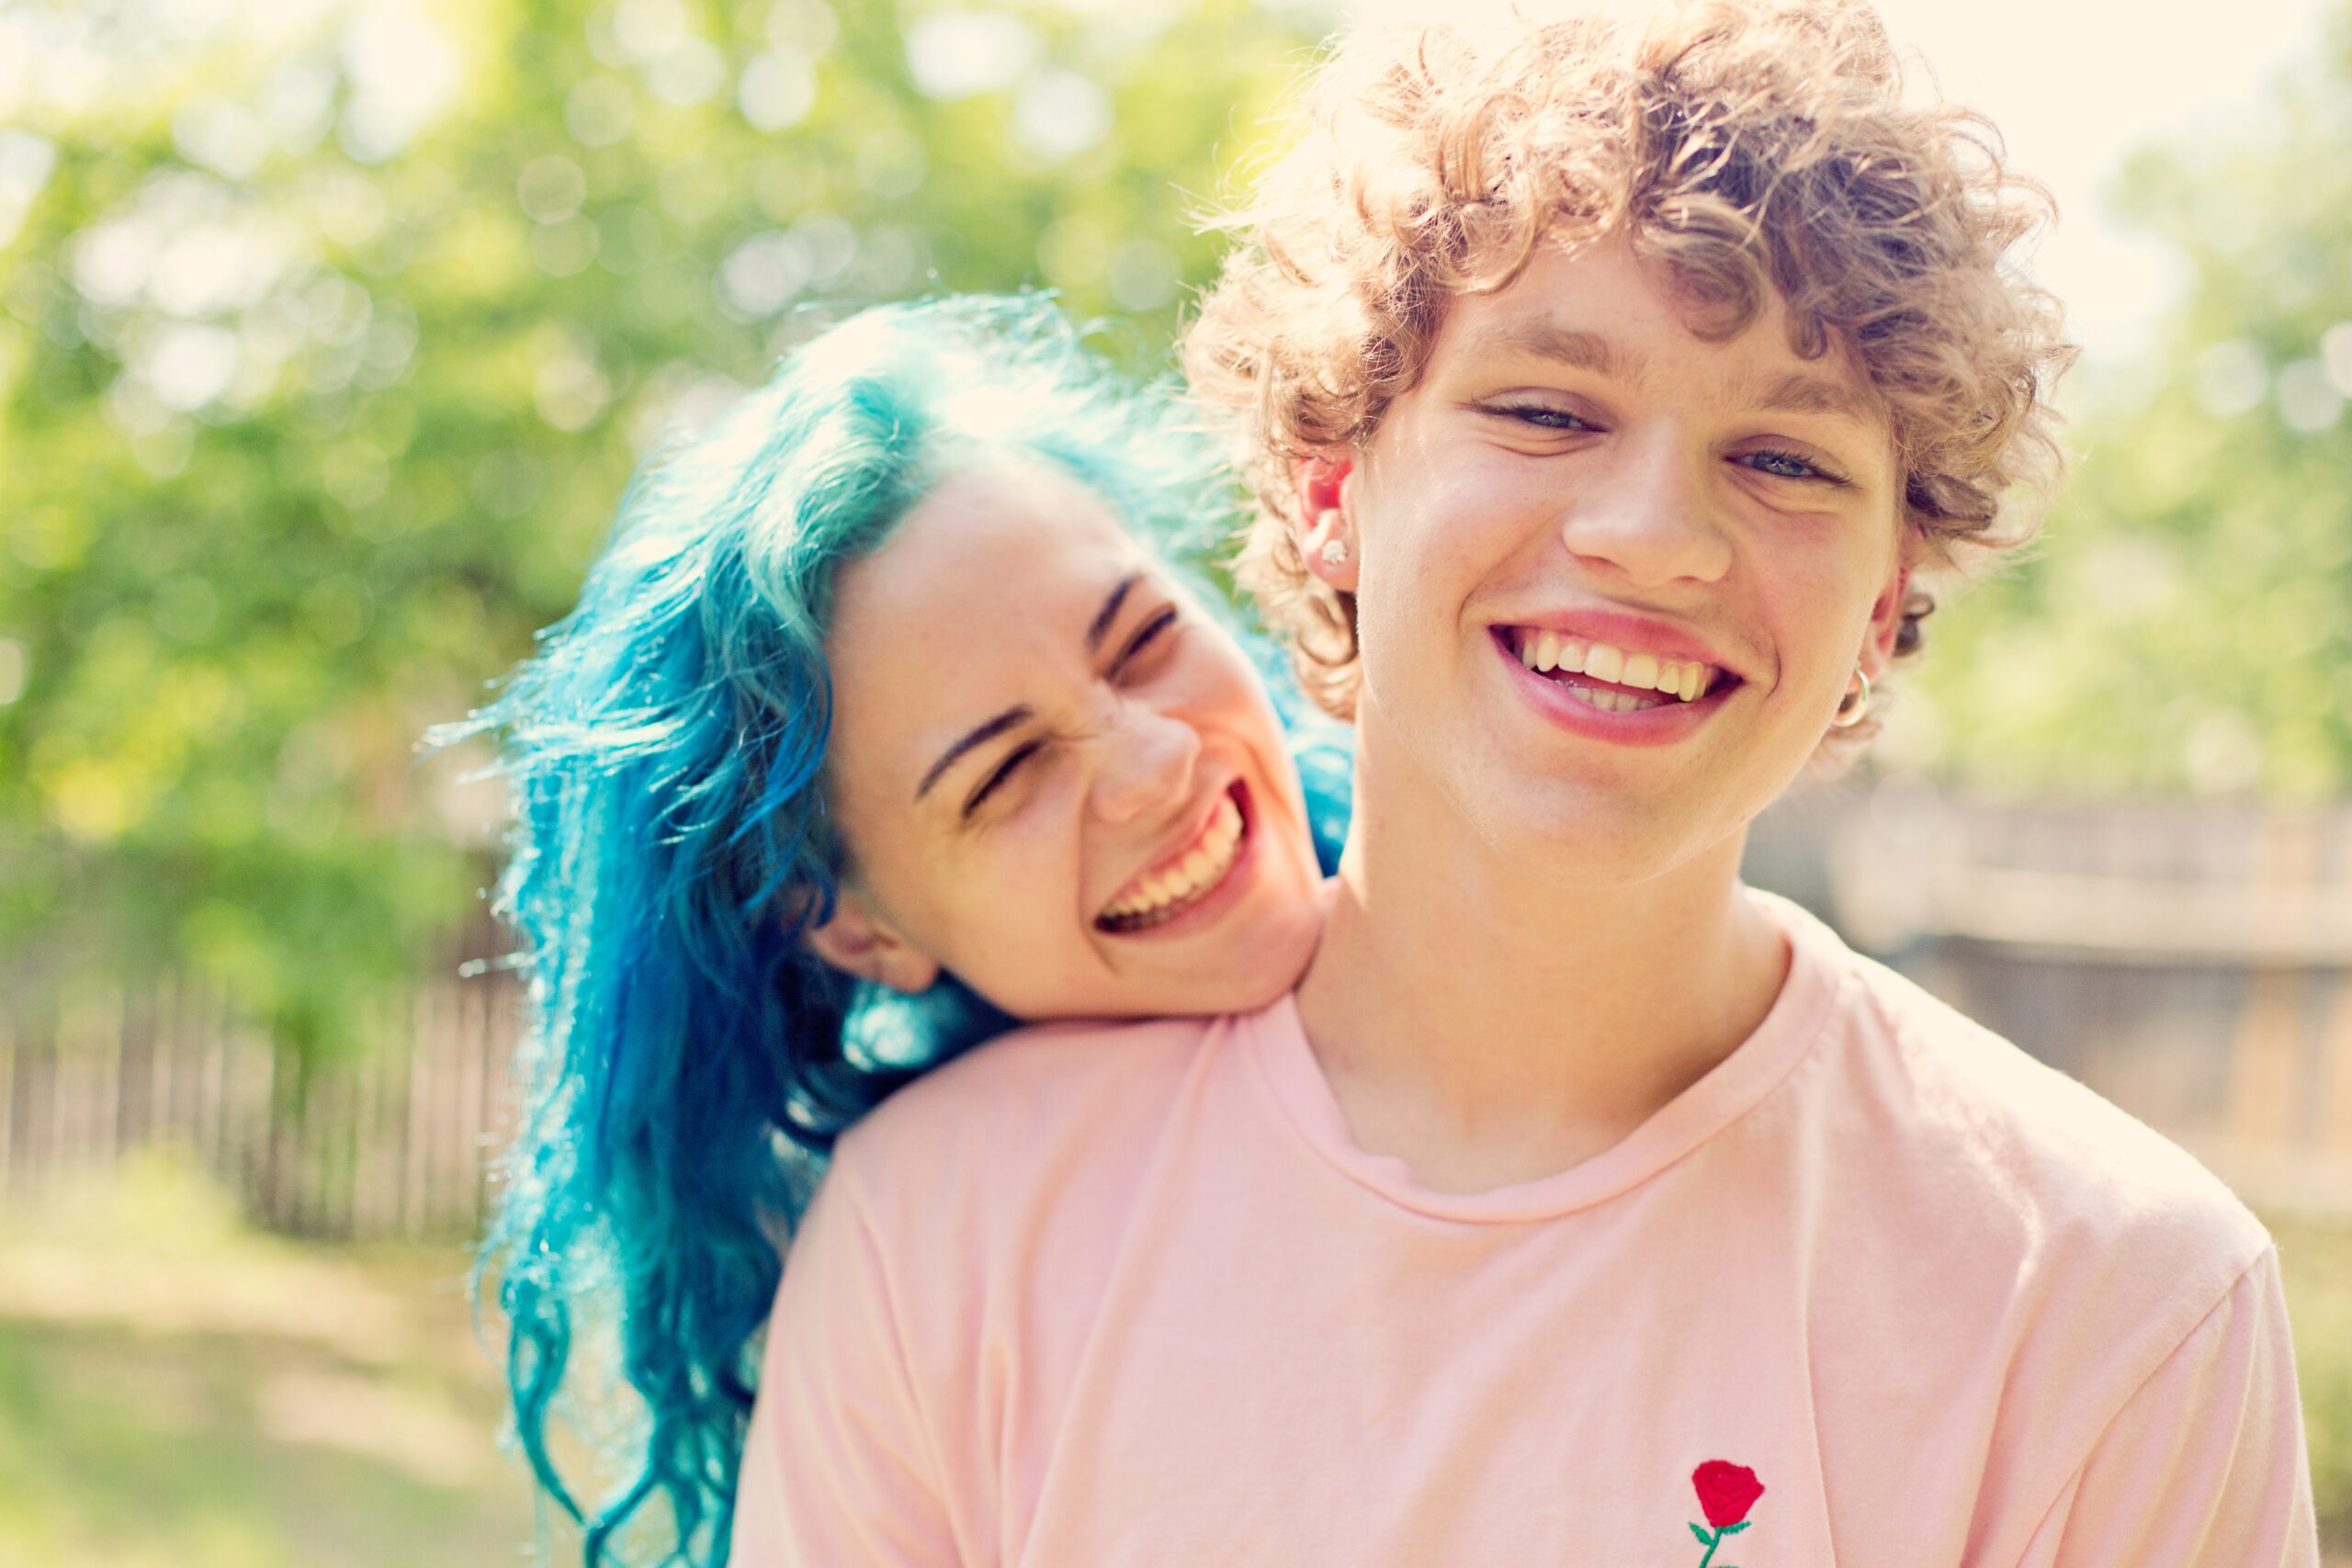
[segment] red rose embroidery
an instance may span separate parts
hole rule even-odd
[[[1693,1534],[1707,1549],[1698,1568],[1733,1568],[1730,1564],[1714,1565],[1713,1561],[1724,1538],[1748,1529],[1747,1516],[1765,1489],[1752,1470],[1720,1460],[1709,1460],[1694,1470],[1691,1479],[1702,1510],[1712,1529],[1690,1524]]]
[[[1764,1489],[1752,1469],[1713,1459],[1698,1466],[1691,1478],[1708,1523],[1719,1529],[1743,1521]]]

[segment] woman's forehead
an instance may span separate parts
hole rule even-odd
[[[881,547],[843,571],[846,597],[879,602],[899,611],[922,604],[1044,612],[1057,597],[1081,591],[1113,566],[1138,558],[1142,550],[1105,501],[1074,478],[1037,459],[994,454],[975,459],[944,477],[908,512]]]

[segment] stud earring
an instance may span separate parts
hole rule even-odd
[[[1319,557],[1325,565],[1335,567],[1344,564],[1348,558],[1348,547],[1336,532],[1343,523],[1342,513],[1336,508],[1325,508],[1316,513],[1315,525],[1332,535],[1320,548]]]
[[[1843,729],[1851,728],[1861,721],[1868,710],[1871,697],[1871,687],[1867,675],[1857,665],[1853,676],[1859,683],[1859,689],[1849,687],[1842,696],[1831,721],[1832,728]]]

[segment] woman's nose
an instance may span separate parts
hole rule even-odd
[[[1140,705],[1128,705],[1097,739],[1100,754],[1092,792],[1095,811],[1105,821],[1118,825],[1188,799],[1202,746],[1198,731],[1182,718]]]
[[[1612,566],[1631,586],[1652,587],[1684,578],[1713,581],[1730,568],[1730,544],[1713,518],[1706,476],[1713,458],[1683,452],[1670,435],[1662,433],[1645,441],[1622,445],[1612,472],[1592,477],[1569,502],[1562,525],[1562,537],[1569,551],[1586,564]]]

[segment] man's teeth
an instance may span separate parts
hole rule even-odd
[[[1573,697],[1603,711],[1624,712],[1666,705],[1664,697],[1642,697],[1630,693],[1623,693],[1588,687],[1566,686],[1565,690]]]
[[[1151,914],[1216,885],[1230,868],[1236,859],[1243,830],[1242,814],[1229,794],[1223,798],[1200,842],[1177,863],[1146,879],[1141,888],[1106,908],[1103,917],[1124,919]]]
[[[1717,673],[1713,668],[1699,661],[1662,660],[1646,652],[1629,653],[1610,645],[1522,627],[1513,633],[1519,655],[1526,668],[1542,672],[1582,673],[1612,683],[1654,690],[1688,704],[1708,690]],[[1587,701],[1611,694],[1593,694],[1585,688],[1569,688]],[[1656,705],[1627,697],[1626,706]],[[1596,702],[1592,705],[1622,712],[1626,708]]]

